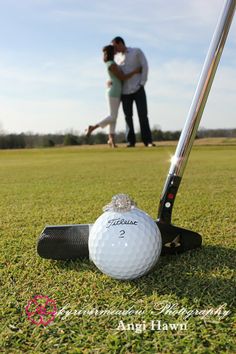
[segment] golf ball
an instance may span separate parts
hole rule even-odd
[[[118,195],[113,198],[113,203],[109,204],[105,211],[95,222],[91,230],[89,237],[89,251],[90,257],[99,270],[113,278],[125,280],[134,279],[142,276],[148,272],[156,263],[160,255],[162,246],[161,235],[159,230],[156,224],[149,215],[136,207],[126,195]]]

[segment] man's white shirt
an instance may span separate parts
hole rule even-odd
[[[133,75],[130,79],[123,81],[122,90],[122,94],[131,94],[137,92],[141,86],[144,86],[147,80],[148,72],[148,64],[144,54],[139,48],[132,48],[128,47],[125,53],[118,53],[115,57],[116,62],[121,68],[124,74],[130,73],[130,72],[139,67],[142,67],[142,73]]]

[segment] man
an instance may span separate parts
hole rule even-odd
[[[133,122],[133,102],[135,102],[137,109],[139,120],[142,140],[145,146],[150,147],[155,145],[152,141],[152,137],[147,114],[147,101],[144,86],[147,80],[148,68],[148,63],[142,51],[138,48],[134,48],[126,47],[124,40],[120,37],[116,37],[111,41],[117,54],[116,59],[117,64],[121,66],[122,70],[125,74],[138,67],[142,67],[142,72],[123,82],[122,93],[121,99],[127,125],[127,140],[128,144],[127,147],[135,147],[136,140]]]

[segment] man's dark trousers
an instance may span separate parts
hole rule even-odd
[[[133,102],[135,102],[137,109],[139,120],[142,140],[145,145],[152,144],[152,137],[150,128],[147,113],[148,115],[147,108],[147,103],[145,91],[142,85],[141,88],[136,92],[132,94],[125,95],[123,94],[121,98],[126,121],[128,128],[127,138],[127,142],[131,145],[135,145],[136,140],[133,123]]]

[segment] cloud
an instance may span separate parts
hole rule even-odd
[[[20,64],[16,65],[9,65],[4,62],[0,62],[0,80],[2,84],[2,88],[0,92],[5,95],[13,95],[18,97],[37,96],[39,99],[48,95],[48,98],[57,97],[57,95],[69,95],[73,94],[74,95],[91,90],[102,89],[105,85],[106,75],[105,66],[97,57],[80,63],[78,66],[78,60],[70,60],[67,62],[62,60],[47,62],[49,61],[42,62],[39,66],[26,67]]]
[[[168,62],[164,63],[157,68],[150,72],[150,77],[147,86],[147,94],[149,105],[149,110],[150,120],[152,125],[159,124],[165,130],[182,129],[195,92],[202,68],[201,64],[188,60],[179,60],[175,59]],[[203,115],[202,120],[205,127],[220,127],[231,128],[235,126],[235,122],[234,113],[236,109],[235,92],[236,68],[224,65],[220,63],[214,79],[213,83]]]
[[[24,0],[20,2],[9,0],[1,8],[3,40],[0,44],[1,55],[0,62],[0,79],[1,83],[0,96],[0,113],[4,128],[11,131],[22,130],[45,131],[65,130],[71,127],[82,130],[90,121],[95,122],[107,115],[107,108],[104,96],[105,91],[106,71],[101,55],[101,47],[115,35],[124,36],[128,45],[141,47],[147,56],[150,66],[150,72],[147,90],[151,125],[159,124],[165,129],[181,129],[190,105],[200,73],[203,62],[224,0],[180,0],[176,1],[150,0],[111,1],[101,0],[88,1],[76,0]],[[235,69],[236,23],[234,19],[223,55],[204,114],[206,127],[235,125]],[[118,129],[124,129],[124,120],[121,108],[118,123]],[[139,126],[136,114],[135,125]],[[222,121],[222,111],[225,119]]]
[[[81,132],[88,126],[89,119],[94,120],[99,118],[97,114],[101,108],[98,102],[97,106],[92,106],[93,102],[88,102],[84,100],[54,99],[49,100],[21,99],[4,97],[0,97],[0,116],[5,120],[4,129],[8,132],[24,132],[28,131],[35,132],[51,133],[60,131],[64,132],[70,129],[74,129]],[[91,105],[90,113],[88,115],[88,105]]]
[[[162,38],[162,40],[176,40],[180,41],[184,38],[189,40],[201,37],[201,33],[206,33],[215,26],[217,20],[223,4],[223,0],[215,0],[214,3],[201,0],[190,0],[192,1],[183,0],[167,2],[163,5],[163,1],[159,0],[150,0],[146,2],[140,1],[129,1],[122,5],[123,1],[118,4],[116,1],[95,1],[91,4],[86,2],[86,6],[76,6],[75,3],[70,6],[53,9],[51,13],[52,19],[63,22],[73,22],[78,25],[78,21],[85,23],[89,26],[93,26],[94,30],[101,32],[110,34],[113,32],[125,32],[132,38],[143,39],[154,45],[157,38]]]

